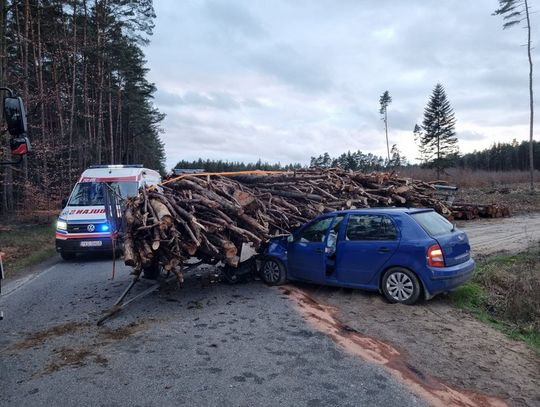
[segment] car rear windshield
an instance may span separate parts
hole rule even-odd
[[[68,205],[73,206],[95,206],[104,205],[103,188],[103,182],[79,182],[75,187]],[[138,183],[129,181],[115,181],[111,182],[107,182],[107,184],[124,198],[137,195],[138,189]]]
[[[433,211],[428,211],[424,212],[419,212],[411,214],[413,218],[429,235],[434,236],[446,234],[450,233],[453,229],[453,225],[447,220],[443,217],[437,213]]]

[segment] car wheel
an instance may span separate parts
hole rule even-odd
[[[391,303],[414,304],[419,298],[421,291],[421,286],[419,281],[415,274],[404,268],[392,268],[385,272],[382,281],[382,290],[387,300]]]
[[[74,260],[76,257],[76,253],[72,252],[60,252],[60,255],[62,259],[67,261]]]
[[[263,263],[261,269],[261,277],[266,284],[271,285],[281,285],[286,283],[287,281],[286,271],[285,267],[281,261],[273,258],[267,258]]]

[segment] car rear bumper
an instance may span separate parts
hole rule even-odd
[[[437,294],[450,291],[465,283],[467,281],[472,277],[475,267],[475,262],[472,258],[465,262],[455,266],[440,268],[429,268],[431,274],[429,281],[425,281],[426,297],[430,298]]]

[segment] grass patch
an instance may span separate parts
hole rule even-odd
[[[528,251],[512,255],[496,255],[480,261],[473,277],[470,281],[450,294],[450,298],[457,306],[470,312],[480,320],[493,326],[515,339],[524,341],[540,353],[540,287],[540,250],[536,248]]]
[[[18,272],[26,268],[44,261],[55,253],[55,228],[53,223],[48,222],[43,224],[12,224],[0,226],[0,251],[6,253],[3,260],[6,276],[12,276]]]

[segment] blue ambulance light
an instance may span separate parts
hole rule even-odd
[[[102,224],[98,226],[99,231],[102,232],[108,232],[110,228],[108,224]]]

